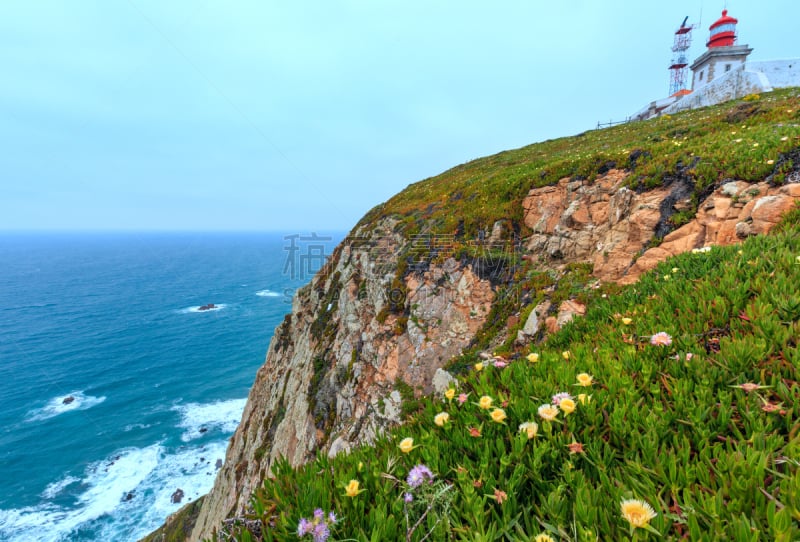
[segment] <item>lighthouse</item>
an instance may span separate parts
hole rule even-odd
[[[635,120],[645,120],[664,114],[671,114],[686,110],[717,104],[755,94],[770,92],[775,89],[800,86],[800,58],[791,58],[779,60],[753,61],[747,58],[753,50],[747,45],[737,45],[737,26],[739,21],[723,10],[720,18],[710,25],[706,49],[689,67],[692,72],[692,91],[686,89],[687,52],[690,46],[693,26],[687,25],[688,17],[675,32],[672,63],[668,66],[671,73],[670,96],[652,101],[630,117]]]
[[[744,67],[747,57],[753,51],[748,45],[736,45],[738,19],[729,16],[727,10],[723,10],[721,17],[709,27],[710,35],[706,44],[708,49],[689,67],[693,73],[692,89],[696,90],[706,85],[728,72]]]

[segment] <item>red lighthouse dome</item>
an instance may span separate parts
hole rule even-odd
[[[722,16],[709,27],[710,33],[710,37],[707,43],[708,48],[720,47],[733,46],[736,38],[736,29],[737,19],[729,16],[727,10],[722,10]]]

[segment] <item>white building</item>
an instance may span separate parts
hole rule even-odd
[[[777,88],[800,86],[800,59],[751,62],[747,59],[753,49],[747,45],[736,45],[736,27],[738,20],[729,16],[727,10],[723,10],[721,17],[709,27],[710,33],[706,51],[691,64],[692,78],[692,91],[683,90],[663,99],[654,101],[633,115],[634,120],[643,120],[656,116],[715,104],[753,94],[769,92]]]

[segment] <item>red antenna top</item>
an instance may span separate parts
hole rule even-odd
[[[709,27],[710,33],[710,38],[706,45],[710,48],[716,47],[733,46],[736,38],[736,29],[737,19],[729,16],[727,10],[722,10],[722,16]]]

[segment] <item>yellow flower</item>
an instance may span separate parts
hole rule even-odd
[[[364,491],[359,489],[360,483],[356,480],[350,480],[345,489],[345,495],[348,497],[356,497],[360,493]]]
[[[578,394],[577,398],[581,405],[585,405],[591,403],[592,399],[592,395],[582,394]]]
[[[649,504],[642,500],[634,499],[628,499],[621,502],[621,513],[623,518],[634,528],[644,527],[648,525],[651,520],[658,515]]]
[[[539,358],[539,354],[537,353],[530,353],[527,357],[528,361],[532,363],[534,363],[538,362]]]
[[[675,267],[673,267],[671,271],[673,272],[671,273],[677,273],[679,270],[679,268]]]
[[[481,362],[479,362],[474,365],[475,372],[476,371],[480,371],[484,368],[484,364]]]
[[[632,319],[628,317],[625,317],[621,320],[624,325],[629,325],[632,323]]]
[[[482,396],[479,400],[478,404],[481,409],[490,409],[493,403],[493,399],[489,396]]]
[[[441,427],[445,425],[449,420],[449,414],[445,412],[441,412],[434,417],[434,422],[436,425]]]
[[[562,354],[563,359],[565,360],[569,360],[570,358],[570,352],[568,351],[563,351]]]
[[[563,398],[559,403],[559,407],[565,414],[569,414],[573,412],[576,408],[576,404],[573,399],[567,398]]]
[[[593,377],[587,373],[581,373],[577,375],[577,379],[580,386],[587,387],[591,386],[593,382]]]
[[[400,441],[398,446],[402,452],[406,454],[410,452],[415,448],[413,438],[408,437]]]
[[[504,423],[504,421],[507,417],[506,413],[503,409],[499,408],[495,408],[491,413],[491,417],[494,422],[499,423]]]
[[[453,388],[447,388],[449,389],[445,391],[444,395],[448,400],[452,400],[454,398],[455,394],[455,389]]]
[[[667,274],[663,276],[663,280],[666,281],[670,280],[670,276],[671,275]]]
[[[555,542],[553,538],[548,535],[544,533],[538,535],[534,538],[534,542]]]
[[[527,434],[527,438],[531,439],[536,437],[538,433],[538,423],[532,422],[526,422],[519,425],[519,432],[523,432]]]
[[[557,417],[559,410],[556,406],[549,404],[544,404],[539,407],[537,412],[540,417],[544,419],[549,421],[553,420]]]

